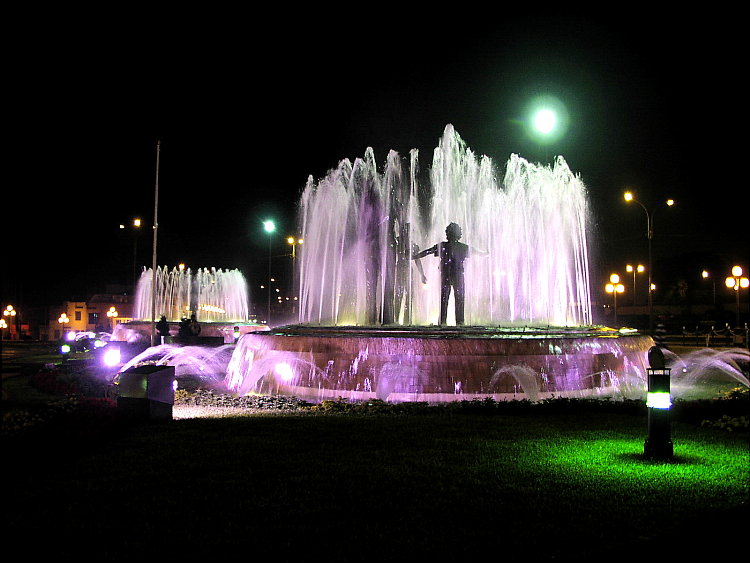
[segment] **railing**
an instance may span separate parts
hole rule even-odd
[[[723,329],[718,330],[713,326],[707,330],[702,330],[698,326],[692,333],[683,326],[682,337],[682,341],[683,345],[689,345],[689,341],[694,339],[694,344],[707,347],[712,346],[748,346],[748,339],[749,331],[747,323],[743,328],[732,329],[728,322]]]

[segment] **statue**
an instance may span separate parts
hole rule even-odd
[[[464,243],[459,242],[462,232],[459,225],[452,222],[447,227],[445,231],[447,240],[415,254],[412,258],[416,260],[431,254],[440,258],[441,296],[441,304],[439,324],[445,326],[447,317],[447,309],[450,293],[452,288],[454,295],[456,324],[460,326],[464,325],[464,300],[465,294],[464,271],[464,261],[473,253],[487,256],[487,252],[474,250]]]

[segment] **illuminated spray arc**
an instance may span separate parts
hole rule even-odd
[[[300,227],[305,243],[298,256],[300,324],[242,336],[228,366],[226,384],[234,391],[290,394],[315,400],[337,397],[397,401],[448,401],[481,397],[538,399],[550,396],[640,392],[645,381],[646,353],[653,339],[593,326],[589,288],[588,209],[586,187],[560,157],[551,166],[535,165],[514,154],[508,161],[502,183],[490,158],[475,156],[449,124],[433,154],[428,182],[421,181],[417,151],[411,151],[408,167],[394,150],[388,154],[383,172],[379,171],[371,148],[362,159],[344,160],[317,184],[310,179],[300,200]],[[483,252],[466,261],[466,327],[455,327],[449,312],[447,326],[436,326],[439,310],[439,273],[436,259],[421,259],[427,281],[425,288],[412,257],[415,244],[424,249],[445,239],[445,227],[453,221],[462,226],[464,243]]]

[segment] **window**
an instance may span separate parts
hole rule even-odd
[[[81,316],[81,311],[75,311],[75,320],[77,321],[81,321],[82,315]]]

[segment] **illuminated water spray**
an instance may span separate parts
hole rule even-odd
[[[163,314],[170,321],[175,322],[194,313],[201,322],[240,322],[248,320],[248,294],[246,281],[240,270],[199,269],[194,272],[190,269],[169,269],[165,266],[156,269],[156,320]],[[151,320],[152,269],[144,269],[137,285],[133,316],[139,320]]]
[[[310,179],[301,199],[301,230],[306,243],[299,252],[300,322],[327,325],[436,325],[439,312],[439,274],[437,260],[428,257],[421,260],[428,283],[424,286],[412,255],[415,244],[423,249],[445,239],[445,227],[453,221],[463,228],[463,242],[487,255],[470,257],[466,263],[466,323],[470,325],[535,325],[580,326],[592,324],[589,284],[588,231],[589,212],[586,187],[559,156],[550,167],[531,163],[516,155],[510,157],[502,180],[490,158],[475,156],[449,124],[433,154],[428,181],[421,181],[417,150],[411,152],[408,164],[394,151],[389,152],[383,172],[378,170],[372,148],[354,162],[344,160],[317,184]]]

